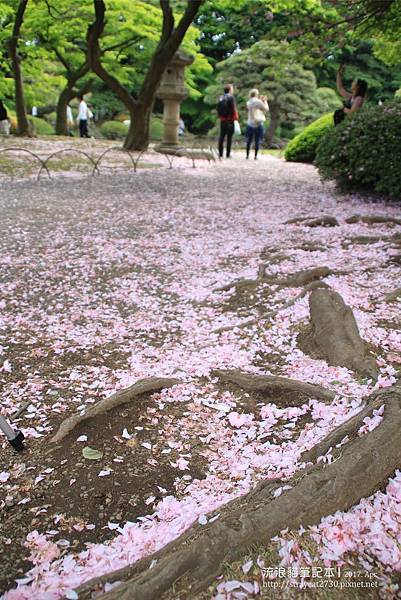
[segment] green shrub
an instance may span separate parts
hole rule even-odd
[[[117,120],[113,121],[108,121],[103,123],[100,128],[100,131],[103,137],[112,140],[120,140],[125,139],[128,132],[128,127],[121,122]],[[150,139],[156,141],[162,140],[163,136],[163,126],[162,119],[158,117],[152,117],[150,125]]]
[[[27,118],[32,124],[34,128],[35,133],[40,136],[43,136],[54,135],[54,128],[48,122],[41,118],[31,116]]]
[[[103,137],[110,140],[121,140],[125,138],[127,134],[128,130],[127,126],[122,123],[118,121],[105,121],[100,127],[100,131]]]
[[[380,106],[367,106],[353,116],[345,119],[341,125],[326,133],[317,150],[316,161],[322,180],[335,180],[341,189],[367,189],[401,199],[401,102],[393,101]]]
[[[49,123],[53,126],[55,126],[57,117],[57,113],[56,112],[53,112],[45,114],[43,118]]]
[[[334,126],[333,115],[334,114],[330,113],[321,117],[309,125],[291,140],[286,149],[284,156],[287,161],[300,162],[305,162],[310,163],[314,161],[317,147],[324,134]]]
[[[163,134],[164,128],[162,120],[160,117],[154,117],[151,119],[150,130],[150,139],[156,141],[161,141],[163,138]]]

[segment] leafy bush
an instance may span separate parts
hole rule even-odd
[[[48,122],[41,118],[29,116],[28,119],[34,127],[34,131],[37,135],[41,136],[54,135],[54,128]]]
[[[325,133],[334,127],[333,114],[329,113],[321,117],[309,125],[291,140],[286,148],[284,156],[287,161],[300,162],[305,162],[310,163],[314,161],[318,145]]]
[[[394,197],[401,198],[401,102],[393,101],[380,106],[370,106],[366,107],[351,117],[346,118],[341,125],[326,133],[317,150],[316,161],[322,180],[335,180],[341,189],[367,189]]]
[[[122,123],[125,121],[129,121],[130,120],[130,116],[129,113],[118,113],[114,118],[115,121],[118,121]]]
[[[151,121],[150,128],[150,139],[156,141],[161,141],[163,138],[163,134],[164,128],[162,120],[160,117],[153,117]]]
[[[101,125],[100,130],[103,137],[110,140],[121,140],[125,138],[127,134],[128,130],[127,126],[122,123],[118,121],[106,121]]]
[[[45,114],[43,118],[49,123],[53,126],[55,126],[57,117],[57,113],[56,112],[53,112]]]
[[[102,124],[100,128],[100,131],[103,137],[107,139],[114,140],[120,140],[125,139],[128,132],[128,127],[118,120],[113,121],[107,121]],[[163,136],[163,125],[161,117],[152,117],[150,125],[150,139],[156,141],[162,140]]]

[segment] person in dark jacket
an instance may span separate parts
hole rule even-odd
[[[233,85],[226,85],[224,88],[224,94],[221,96],[217,105],[217,110],[220,121],[220,133],[218,145],[220,158],[222,158],[224,153],[224,145],[225,139],[227,136],[226,153],[226,157],[230,159],[231,151],[232,139],[234,132],[234,122],[239,120],[235,99],[233,93]]]

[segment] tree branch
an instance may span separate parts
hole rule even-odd
[[[70,64],[56,46],[55,48],[54,46],[53,50],[56,56],[61,63],[65,68],[67,72],[71,72],[73,70],[72,69]]]
[[[173,12],[169,0],[159,0],[160,5],[163,15],[162,31],[159,44],[163,45],[167,42],[171,35],[174,29],[174,24],[175,24]]]
[[[116,78],[109,73],[103,66],[101,62],[101,58],[102,52],[99,44],[99,40],[104,32],[106,7],[105,6],[104,0],[94,0],[95,20],[88,28],[87,39],[88,64],[95,74],[99,76],[124,104],[130,112],[136,107],[136,101],[131,95],[119,82]]]
[[[140,36],[136,36],[135,38],[129,40],[125,40],[109,46],[107,46],[101,49],[101,54],[103,55],[108,52],[115,50],[119,50],[120,52],[125,49],[139,42],[144,37]]]

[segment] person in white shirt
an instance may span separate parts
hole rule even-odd
[[[84,100],[83,96],[79,96],[78,99],[80,101],[79,106],[78,112],[77,121],[79,125],[80,137],[89,138],[88,128],[89,110],[87,104]]]
[[[254,139],[255,156],[256,161],[261,141],[264,135],[264,127],[263,125],[266,119],[266,115],[269,110],[266,96],[259,97],[259,91],[256,89],[252,89],[249,94],[249,99],[247,103],[248,114],[248,118],[246,132],[246,138],[247,142],[246,149],[246,157],[248,160],[253,139]]]

